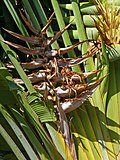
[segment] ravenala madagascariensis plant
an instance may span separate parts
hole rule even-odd
[[[38,0],[34,1],[24,0],[26,1],[9,1],[3,0],[2,5],[9,10],[7,12],[3,10],[3,15],[5,19],[7,14],[12,17],[15,24],[19,29],[19,33],[11,28],[5,26],[0,37],[2,49],[1,53],[5,52],[9,59],[5,59],[3,54],[1,58],[0,79],[0,105],[1,121],[0,131],[1,135],[9,145],[12,151],[10,155],[1,144],[1,154],[3,158],[10,157],[9,159],[15,155],[18,159],[67,159],[96,159],[100,160],[113,159],[119,160],[119,142],[120,138],[119,127],[119,82],[119,44],[120,40],[119,36],[120,32],[119,19],[119,2],[113,1],[101,2],[97,0],[91,0],[90,2],[68,1],[66,5],[65,2],[53,0],[44,2]],[[4,35],[9,35],[16,38],[13,42],[5,40]],[[45,10],[49,8],[49,13]],[[17,50],[13,51],[10,47]],[[55,28],[52,24],[56,24]]]

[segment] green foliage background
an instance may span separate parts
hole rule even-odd
[[[19,61],[24,62],[26,58],[26,55],[24,55],[0,41],[1,45],[0,52],[1,56],[0,57],[0,131],[1,135],[0,140],[0,158],[5,160],[6,159],[28,159],[34,160],[43,159],[75,159],[71,154],[58,130],[56,123],[56,117],[53,106],[48,103],[41,102],[41,94],[36,93],[34,89],[21,66],[20,67]],[[107,76],[90,99],[77,109],[67,114],[68,122],[70,123],[71,131],[73,137],[77,155],[77,159],[82,160],[102,160],[100,159],[109,160],[119,160],[120,156],[120,99],[120,85],[119,81],[120,77],[119,71],[120,65],[119,58],[120,48],[119,44],[109,47],[106,46],[101,34],[101,55],[96,56],[95,60],[91,57],[84,65],[84,69],[86,72],[101,68],[103,68],[100,77]],[[69,22],[70,24],[72,18],[75,18],[70,29],[64,33],[60,39],[51,46],[54,50],[60,46],[68,46],[72,44],[77,40],[82,41],[88,38],[94,37],[94,40],[97,36],[98,32],[93,21],[90,17],[93,15],[97,14],[96,6],[92,4],[93,1],[91,0],[90,3],[76,0],[66,1],[46,0],[42,1],[36,0],[37,1],[23,0],[22,3],[32,22],[34,27],[39,31],[41,31],[41,26],[44,26],[47,22],[47,20],[54,10],[55,12],[55,17],[47,32],[47,36],[53,36],[53,33],[65,27]],[[18,7],[21,7],[20,2],[17,7],[14,0],[3,0],[0,7],[0,19],[1,27],[3,27],[18,33],[25,35],[29,35],[29,34],[19,15]],[[4,64],[8,59],[8,57],[16,69],[13,74],[18,74],[22,79],[24,81],[26,90],[31,94],[27,98],[25,89],[14,82],[11,75],[5,67]],[[80,49],[82,56],[86,53],[88,46],[87,41],[83,46],[79,46],[77,50],[72,51],[67,55],[70,57],[74,57],[78,54]],[[21,41],[17,40],[6,33],[1,29],[0,39],[6,39],[9,41],[15,42],[23,44]],[[115,4],[118,8],[120,5],[120,1],[115,0]],[[79,66],[73,68],[74,71],[81,71]],[[39,121],[39,117],[42,122],[41,124]],[[110,4],[111,1],[107,0]],[[104,1],[101,2],[105,5]],[[95,79],[98,77],[92,77]]]

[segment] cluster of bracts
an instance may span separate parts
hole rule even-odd
[[[78,107],[89,97],[90,97],[102,80],[102,79],[97,80],[91,83],[87,83],[87,78],[96,74],[101,70],[97,70],[90,72],[73,72],[71,68],[82,63],[83,63],[91,57],[92,57],[97,53],[99,52],[99,45],[95,46],[95,45],[89,47],[85,57],[81,57],[75,58],[63,58],[66,53],[71,50],[78,46],[78,45],[86,42],[87,40],[80,42],[77,43],[71,46],[64,48],[60,48],[55,50],[51,50],[50,47],[62,34],[65,30],[67,30],[70,25],[71,24],[68,25],[60,31],[55,34],[52,38],[47,38],[46,33],[46,31],[52,21],[53,15],[49,18],[48,22],[44,28],[42,29],[40,34],[29,24],[23,15],[22,14],[23,20],[27,22],[26,24],[33,33],[36,36],[24,36],[5,29],[8,33],[19,39],[24,41],[30,44],[31,47],[29,48],[13,43],[6,41],[3,42],[14,47],[24,53],[28,55],[32,55],[32,58],[30,62],[22,63],[21,62],[21,66],[25,69],[31,70],[32,74],[29,74],[28,77],[36,90],[43,94],[43,96],[44,100],[48,99],[53,101],[53,102],[56,107],[56,98],[59,98],[59,101],[61,106],[65,112],[68,112]],[[23,84],[23,81],[21,79],[15,78],[15,81],[18,83]],[[6,66],[12,69],[13,66],[9,64]]]

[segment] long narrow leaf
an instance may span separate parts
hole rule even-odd
[[[31,147],[29,143],[24,135],[20,129],[16,124],[12,118],[5,110],[5,108],[4,110],[1,106],[0,109],[0,111],[3,115],[5,119],[6,119],[10,126],[12,128],[16,135],[19,140],[25,149],[28,155],[31,160],[34,159],[34,160],[38,160],[38,158],[34,151]]]
[[[10,106],[12,112],[20,125],[23,129],[26,135],[29,139],[29,140],[35,149],[37,153],[41,159],[45,160],[49,159],[49,156],[48,155],[41,144],[39,140],[40,139],[37,139],[35,134],[33,133],[31,129],[26,122],[24,118],[14,107]]]
[[[0,125],[0,133],[2,137],[3,137],[10,147],[18,159],[19,160],[27,160],[24,156],[23,154],[15,143],[6,131],[3,127],[4,126]]]

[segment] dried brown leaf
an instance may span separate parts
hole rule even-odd
[[[95,82],[91,83],[91,85],[89,85],[88,89],[87,89],[83,92],[82,92],[78,98],[68,99],[67,100],[67,101],[62,103],[61,101],[61,105],[63,109],[65,112],[66,113],[70,112],[74,110],[79,107],[81,106],[79,105],[81,105],[90,97],[91,97],[93,93],[94,93],[96,89],[102,81],[106,76],[100,79]]]
[[[86,42],[90,41],[92,40],[83,40],[85,41],[77,42],[76,44],[69,46],[65,48],[61,48],[58,50],[58,54],[61,55],[62,55],[70,51],[71,50],[72,50],[77,47],[77,46]]]
[[[80,44],[81,44],[87,41],[92,41],[90,40],[84,40],[86,41],[79,42],[75,44],[65,48],[61,48],[57,50],[54,50],[46,51],[45,54],[46,57],[51,57],[60,56],[70,51],[71,50],[72,50]]]
[[[69,24],[66,26],[61,30],[56,33],[51,39],[51,41],[46,45],[49,46],[57,40],[69,27],[71,24]]]
[[[43,28],[41,31],[41,34],[46,34],[46,31],[50,25],[53,19],[54,13],[55,12],[53,12],[49,19],[47,23]]]
[[[20,14],[23,20],[27,26],[33,34],[38,35],[38,31],[34,28],[30,19],[26,11],[24,13],[26,14],[26,18],[24,15],[20,10]]]
[[[44,64],[48,61],[44,58],[45,59],[41,58],[37,58],[31,61],[32,62],[21,63],[22,67],[28,69],[35,69],[40,67],[45,65]]]
[[[91,89],[95,87],[93,86],[99,86],[97,85],[101,83],[100,82],[104,79],[102,78],[100,79],[88,84],[89,83],[85,84],[81,84],[67,85],[55,88],[55,91],[57,95],[58,96],[62,98],[66,98],[65,99],[68,97],[76,97],[76,98],[80,96],[82,93],[83,92],[88,91],[86,90],[91,90]]]
[[[20,34],[16,33],[6,29],[4,29],[4,30],[13,36],[19,39],[32,44],[41,44],[43,42],[42,37],[38,37],[34,36],[35,37],[24,36]]]
[[[31,83],[35,83],[34,84],[39,82],[45,80],[46,75],[43,71],[43,73],[38,72],[36,73],[36,72],[29,75],[28,76],[29,80],[30,78]]]
[[[59,67],[71,67],[82,63],[89,59],[91,57],[95,55],[97,53],[92,53],[92,51],[89,55],[82,58],[66,58],[58,59],[57,62]]]
[[[44,82],[39,83],[41,84],[34,85],[34,87],[37,91],[42,92],[46,92],[44,91],[51,92],[51,88],[49,87],[48,83]]]
[[[13,47],[26,54],[33,55],[43,55],[44,53],[44,49],[46,48],[42,47],[35,47],[34,49],[30,49],[26,47],[24,47],[21,45],[20,45],[13,43],[3,40],[2,39],[3,42]]]

